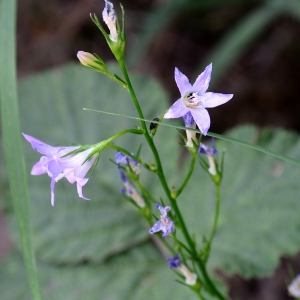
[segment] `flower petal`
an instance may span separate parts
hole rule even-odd
[[[72,168],[74,169],[81,166],[84,161],[92,151],[94,149],[90,148],[88,149],[78,153],[69,155],[59,159],[58,161],[59,165],[63,168]],[[74,150],[71,150],[61,155],[61,151],[59,154],[61,156],[65,155]]]
[[[183,103],[181,99],[179,99],[172,105],[164,116],[164,118],[168,119],[171,118],[177,118],[181,117],[187,113],[189,112],[189,110]]]
[[[52,178],[51,181],[50,185],[51,193],[51,205],[54,206],[55,195],[54,194],[54,187],[56,182],[54,178]]]
[[[53,147],[29,135],[22,133],[25,139],[30,143],[31,143],[32,148],[37,151],[44,155],[51,156],[55,154],[58,151],[59,147]]]
[[[193,89],[199,93],[201,94],[205,93],[208,88],[211,79],[212,67],[212,63],[205,68],[205,69],[197,78],[193,86]]]
[[[149,231],[150,234],[153,234],[162,230],[163,230],[164,227],[161,221],[159,220],[158,220]]]
[[[190,127],[191,129],[195,124],[195,122],[192,116],[190,110],[188,113],[183,116],[183,119],[186,127]]]
[[[97,155],[94,155],[94,156],[83,164],[76,168],[75,169],[74,173],[76,177],[83,178],[84,178],[87,173],[89,170],[93,165],[97,157]]]
[[[56,177],[60,175],[63,171],[63,167],[62,169],[55,160],[50,160],[48,164],[48,174],[52,179],[52,176],[55,180],[56,178]]]
[[[212,108],[218,106],[227,102],[233,97],[233,94],[227,94],[217,93],[207,92],[209,93],[205,93],[202,97],[203,104],[205,108]]]
[[[86,184],[89,179],[88,178],[82,179],[83,178],[78,178],[76,179],[77,183],[77,190],[79,197],[80,197],[86,200],[91,200],[88,198],[84,197],[82,190],[82,187]]]
[[[42,161],[38,161],[37,163],[33,165],[31,172],[31,175],[39,175],[47,173],[47,169],[46,171],[42,163],[40,162]]]
[[[210,117],[207,110],[202,108],[201,109],[197,109],[191,110],[192,115],[199,129],[202,133],[204,135],[206,135],[210,126]]]
[[[178,68],[175,68],[175,75],[174,73],[176,83],[181,94],[183,97],[187,90],[190,90],[192,87],[188,79],[184,74],[180,72]]]

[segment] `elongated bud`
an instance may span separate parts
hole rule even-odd
[[[77,56],[82,65],[89,67],[99,68],[99,64],[97,63],[98,59],[93,54],[86,52],[82,51],[78,51]]]
[[[117,42],[118,38],[117,26],[116,21],[116,16],[114,8],[112,3],[106,0],[105,1],[105,7],[102,14],[104,22],[105,22],[108,27],[110,31],[110,36],[109,34],[110,39],[114,42]]]
[[[196,124],[190,112],[189,112],[183,116],[183,119],[186,127],[189,128],[196,129]],[[186,146],[192,148],[193,148],[193,141],[191,140],[197,141],[196,136],[196,132],[194,131],[186,130],[187,141]]]
[[[184,264],[182,264],[178,255],[177,253],[174,257],[166,259],[170,267],[178,270],[184,275],[186,284],[192,286],[196,284],[197,280],[197,276],[196,274],[191,272]]]

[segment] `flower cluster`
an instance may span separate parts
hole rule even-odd
[[[83,196],[82,188],[87,182],[89,179],[84,177],[97,159],[97,154],[90,156],[94,148],[90,148],[82,151],[74,153],[74,151],[79,149],[79,146],[70,146],[54,147],[42,142],[39,140],[33,137],[23,133],[23,135],[28,142],[31,143],[32,148],[43,155],[37,163],[32,168],[31,175],[36,175],[47,174],[51,178],[51,182],[50,186],[51,190],[51,203],[54,207],[54,187],[56,182],[63,178],[65,178],[72,184],[76,182],[78,195],[85,200],[91,200]]]

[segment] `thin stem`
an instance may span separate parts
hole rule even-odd
[[[132,98],[138,114],[140,119],[142,129],[144,130],[144,135],[147,141],[155,159],[157,168],[157,173],[163,188],[169,200],[182,230],[184,236],[193,254],[193,256],[198,262],[199,267],[207,285],[210,291],[215,294],[215,296],[222,300],[226,300],[225,299],[216,288],[207,273],[203,262],[199,257],[197,253],[196,247],[189,234],[186,226],[178,206],[176,200],[172,195],[165,178],[162,166],[158,152],[154,143],[147,129],[146,123],[140,106],[128,75],[124,61],[119,61],[120,66],[127,84]]]
[[[181,186],[176,192],[176,197],[178,197],[184,189],[188,182],[191,177],[191,176],[193,173],[196,159],[196,155],[194,154],[192,154],[192,158],[191,163],[188,174],[187,175],[184,181]]]
[[[206,255],[204,260],[205,262],[206,263],[209,257],[211,246],[212,243],[215,235],[218,223],[220,210],[220,184],[215,184],[216,192],[216,197],[215,212],[213,226],[207,245],[207,250]]]

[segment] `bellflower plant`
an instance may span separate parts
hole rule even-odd
[[[165,119],[182,117],[190,112],[194,120],[202,134],[206,135],[210,126],[210,117],[206,109],[207,108],[212,108],[218,106],[227,102],[233,97],[233,94],[224,94],[218,93],[206,92],[208,88],[211,77],[212,69],[212,63],[206,67],[206,68],[198,77],[193,85],[191,85],[188,79],[184,74],[180,72],[178,68],[175,68],[175,80],[178,88],[181,94],[181,98],[179,99],[172,105],[164,116]]]
[[[175,256],[171,258],[167,258],[167,261],[169,265],[172,269],[176,269],[180,271],[183,275],[185,278],[185,283],[188,285],[195,285],[197,281],[197,274],[193,273],[183,264],[182,263],[177,253]]]
[[[164,207],[160,204],[158,203],[157,202],[156,207],[160,210],[161,214],[160,220],[157,221],[149,231],[150,234],[153,234],[157,232],[162,231],[163,232],[162,237],[165,237],[175,231],[175,227],[174,224],[167,215],[167,212],[171,210],[171,207],[169,206]]]
[[[100,56],[87,52],[79,51],[77,55],[82,65],[102,73],[124,87],[131,97],[137,113],[140,124],[133,129],[126,129],[107,139],[94,145],[72,146],[51,146],[42,142],[31,136],[24,134],[25,139],[32,145],[33,149],[42,154],[41,158],[33,167],[31,171],[32,175],[48,174],[51,179],[51,204],[54,205],[54,189],[55,183],[64,177],[72,184],[76,182],[79,197],[88,200],[82,193],[82,189],[89,179],[84,177],[92,166],[97,163],[101,152],[105,148],[109,148],[119,151],[115,155],[115,160],[123,185],[122,193],[132,200],[134,207],[146,221],[151,235],[162,232],[154,237],[155,244],[162,244],[169,253],[179,252],[183,262],[189,261],[193,267],[192,271],[180,260],[178,254],[171,258],[167,259],[170,267],[181,272],[185,278],[186,284],[197,293],[200,299],[205,299],[203,295],[208,293],[214,298],[225,300],[208,273],[207,266],[211,248],[217,228],[220,209],[220,187],[222,175],[222,171],[217,168],[214,157],[218,152],[212,142],[212,148],[200,143],[199,149],[193,145],[198,145],[195,131],[190,131],[197,126],[202,134],[206,135],[210,126],[210,118],[206,109],[227,103],[234,95],[207,92],[212,73],[212,64],[208,65],[204,71],[200,74],[192,86],[187,77],[175,67],[175,80],[181,96],[169,109],[165,114],[162,110],[158,118],[148,117],[159,124],[163,118],[183,118],[186,129],[187,141],[186,145],[191,156],[190,165],[186,173],[182,170],[178,185],[171,185],[167,177],[154,136],[159,127],[151,122],[149,130],[146,123],[144,113],[128,74],[124,58],[126,41],[124,25],[124,11],[122,7],[122,29],[112,3],[105,0],[105,7],[102,13],[103,21],[109,29],[109,35],[105,30],[95,14],[91,15],[93,21],[103,34],[120,67],[121,75],[110,74]],[[190,216],[184,216],[180,207],[187,205],[197,205],[199,199],[190,199],[184,197],[184,191],[194,173],[197,150],[208,158],[209,164],[205,161],[205,165],[215,186],[216,194],[216,202],[212,228],[208,235],[203,238],[203,242],[197,240],[186,224],[186,219]],[[144,152],[132,158],[127,150],[111,142],[121,136],[130,133],[143,136],[151,152],[151,158],[145,157]],[[147,183],[149,187],[142,185],[140,176],[141,168],[147,170]],[[160,212],[159,219],[154,216],[155,206]],[[161,188],[157,190],[155,185],[160,184]],[[173,159],[172,152],[169,159]],[[172,215],[168,214],[172,209]],[[112,99],[102,99],[108,101]]]
[[[38,175],[47,174],[51,178],[51,182],[50,186],[51,190],[51,205],[54,206],[54,187],[56,182],[65,177],[71,184],[77,182],[77,188],[78,196],[86,200],[91,200],[85,197],[82,192],[82,187],[86,184],[89,179],[84,177],[85,176],[96,160],[97,154],[96,154],[89,158],[89,156],[94,148],[90,148],[83,151],[65,156],[67,154],[79,149],[79,146],[72,146],[54,147],[42,142],[39,140],[33,137],[23,133],[23,135],[28,142],[31,143],[32,148],[43,155],[37,163],[32,168],[31,175]]]

